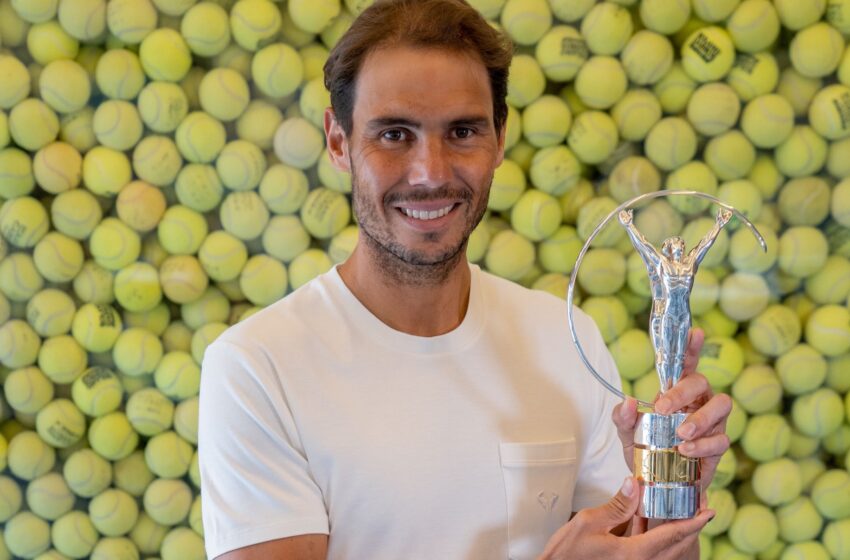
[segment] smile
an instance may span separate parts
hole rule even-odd
[[[420,220],[433,220],[445,216],[456,206],[452,204],[436,210],[422,210],[406,208],[399,208],[399,210],[409,217]]]

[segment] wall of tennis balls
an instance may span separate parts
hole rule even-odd
[[[328,165],[320,123],[329,98],[320,78],[328,50],[370,0],[215,0],[0,0],[0,372],[4,385],[0,431],[0,557],[204,558],[196,449],[199,366],[205,348],[221,331],[344,260],[358,238],[349,207],[350,180]],[[647,191],[688,188],[713,194],[744,211],[766,237],[767,254],[738,222],[731,223],[702,264],[691,302],[696,321],[708,334],[700,366],[716,389],[732,393],[736,404],[726,430],[734,445],[721,461],[708,502],[719,514],[702,532],[702,558],[850,558],[850,180],[850,60],[844,45],[850,30],[850,0],[469,0],[517,43],[510,83],[507,158],[495,175],[488,217],[471,237],[468,258],[500,276],[563,296],[579,249],[598,221],[621,202]],[[644,267],[617,225],[601,234],[578,275],[581,306],[596,319],[615,356],[627,390],[650,401],[658,388],[646,326],[649,291]],[[636,213],[636,225],[655,243],[679,233],[692,245],[712,226],[711,209],[699,201],[674,198],[654,201]]]

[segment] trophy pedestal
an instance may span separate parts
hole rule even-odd
[[[682,441],[676,434],[677,429],[687,417],[687,413],[675,413],[668,416],[654,413],[643,413],[640,418],[634,437],[635,447],[634,463],[635,475],[639,482],[640,500],[637,514],[643,517],[653,519],[684,519],[693,517],[698,513],[700,495],[699,460],[681,455],[677,447]]]

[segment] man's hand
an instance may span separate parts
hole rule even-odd
[[[732,407],[731,398],[725,394],[714,395],[705,376],[696,372],[699,355],[704,339],[704,332],[700,329],[691,329],[682,378],[676,385],[657,399],[654,410],[660,414],[670,414],[677,411],[689,412],[690,416],[680,427],[677,433],[684,442],[679,447],[679,452],[683,455],[700,458],[701,508],[708,507],[705,491],[711,482],[721,456],[729,447],[729,439],[725,432],[726,422]],[[613,418],[623,445],[626,462],[633,470],[634,448],[634,432],[638,418],[636,399],[630,398],[614,407]]]
[[[711,510],[703,510],[693,519],[673,521],[644,531],[636,531],[626,536],[617,536],[611,533],[612,529],[633,519],[639,504],[637,482],[629,476],[619,492],[607,503],[601,506],[582,510],[552,536],[539,560],[625,559],[630,560],[649,558],[656,560],[679,560],[695,546],[700,530],[714,516]]]

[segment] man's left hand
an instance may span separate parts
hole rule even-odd
[[[700,469],[701,491],[701,509],[707,508],[706,489],[712,481],[720,457],[729,447],[730,443],[725,431],[726,422],[732,407],[732,399],[724,393],[715,395],[705,377],[696,371],[700,352],[704,341],[704,332],[700,329],[691,329],[682,377],[670,390],[658,397],[655,403],[655,413],[669,414],[679,411],[690,413],[689,417],[679,428],[677,434],[684,442],[679,445],[679,452],[684,455],[701,459]],[[628,398],[614,408],[613,418],[623,445],[625,459],[630,468],[634,469],[634,432],[638,420],[637,401],[633,398]]]

